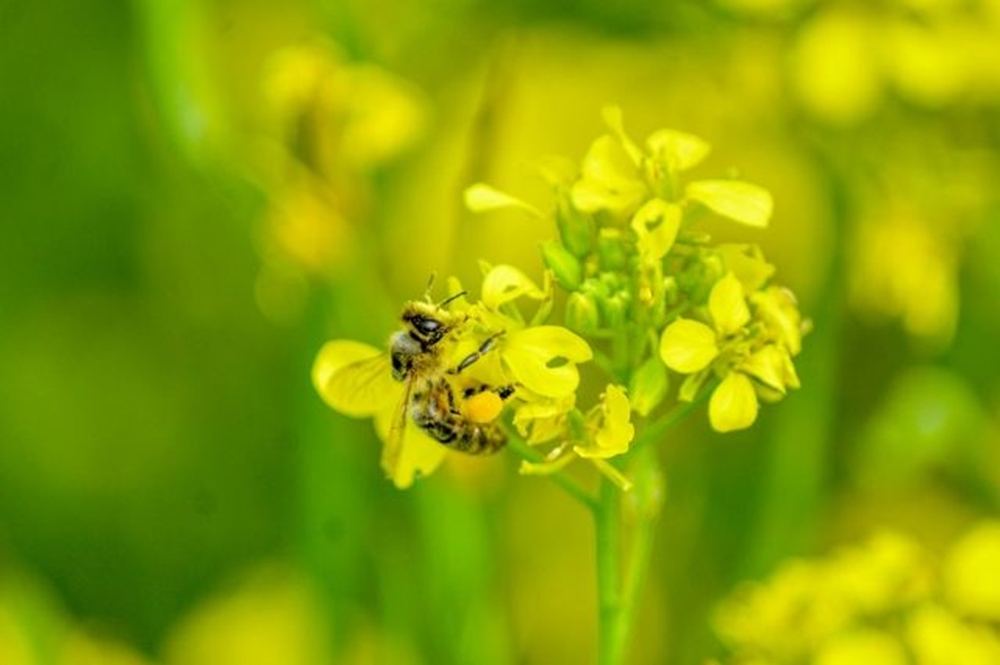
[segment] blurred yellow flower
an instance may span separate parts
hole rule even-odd
[[[311,589],[297,574],[279,569],[263,568],[254,573],[236,588],[203,601],[195,610],[182,619],[167,638],[164,653],[164,665],[321,665],[332,662],[326,635],[327,628]]]
[[[932,226],[901,210],[870,218],[858,226],[852,246],[854,258],[850,275],[850,298],[855,307],[863,313],[874,317],[899,319],[907,333],[915,337],[941,343],[950,341],[957,323],[959,304],[958,271],[958,257],[952,241],[935,232]]]
[[[1000,622],[1000,522],[988,522],[981,525],[958,541],[949,553],[943,565],[943,584],[950,605],[964,614],[989,621]]]
[[[980,599],[989,598],[1000,552],[1000,525],[989,521],[980,525],[954,545],[938,575],[936,560],[917,543],[898,534],[883,533],[858,546],[846,548],[819,560],[790,562],[778,570],[766,583],[741,586],[718,610],[715,623],[716,630],[729,646],[734,665],[760,658],[778,665],[789,665],[806,662],[822,665],[876,664],[893,665],[983,665],[1000,662],[1000,640],[991,599],[978,606]],[[988,590],[982,595],[972,588],[978,580]]]
[[[906,651],[900,642],[889,635],[872,629],[862,629],[836,637],[821,648],[814,661],[815,665],[906,665],[910,665]]]

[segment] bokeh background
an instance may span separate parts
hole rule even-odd
[[[515,263],[538,278],[537,243],[555,230],[515,214],[474,217],[461,208],[462,188],[482,179],[544,207],[552,202],[535,166],[545,154],[580,157],[602,129],[599,108],[617,102],[635,137],[667,125],[703,136],[715,146],[705,173],[738,173],[774,192],[777,213],[765,232],[719,226],[716,238],[760,242],[814,324],[800,360],[801,388],[742,434],[716,435],[699,415],[661,444],[668,495],[630,662],[698,664],[722,649],[710,626],[713,608],[740,580],[761,578],[790,556],[817,553],[885,526],[905,531],[935,551],[1000,505],[1000,59],[1000,2],[989,0],[514,1],[204,0],[66,3],[7,0],[0,16],[0,664],[257,665],[594,662],[597,612],[589,516],[544,479],[518,477],[513,456],[456,462],[404,493],[383,479],[371,427],[327,411],[309,384],[309,366],[321,343],[336,336],[383,344],[403,301],[421,295],[431,272],[476,281],[479,260]]]

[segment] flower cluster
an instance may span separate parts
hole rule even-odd
[[[1000,662],[1000,585],[994,572],[1000,567],[1000,522],[982,523],[952,546],[939,563],[914,541],[897,534],[884,533],[859,546],[844,549],[825,559],[796,561],[785,565],[764,584],[746,584],[721,605],[715,620],[717,632],[729,646],[733,664],[777,665],[811,662],[833,665],[855,664],[892,665],[950,663],[983,664]]]
[[[561,160],[548,160],[545,171],[555,190],[558,239],[543,245],[541,255],[561,288],[568,292],[565,315],[568,327],[604,344],[597,358],[617,382],[628,386],[631,409],[645,418],[667,397],[668,377],[664,367],[686,376],[678,392],[681,401],[694,401],[709,381],[713,385],[709,413],[712,427],[722,433],[749,427],[757,417],[758,398],[773,402],[800,385],[792,360],[799,353],[804,326],[792,292],[769,283],[775,271],[755,245],[711,244],[711,238],[696,225],[706,212],[758,229],[768,225],[773,205],[768,191],[739,179],[687,179],[686,174],[700,164],[710,152],[710,145],[696,136],[669,129],[654,131],[641,148],[624,131],[620,110],[611,107],[604,112],[609,133],[595,140],[579,167]],[[543,216],[533,207],[483,184],[466,190],[467,205],[478,211],[515,206]]]
[[[696,222],[710,213],[753,227],[767,227],[773,206],[768,191],[739,179],[692,179],[685,176],[707,156],[711,147],[699,137],[673,130],[656,130],[641,147],[626,134],[618,108],[604,111],[609,132],[595,140],[579,167],[563,159],[548,159],[543,169],[554,188],[552,215],[483,183],[466,190],[466,205],[478,212],[514,207],[553,221],[559,236],[541,246],[546,273],[541,287],[513,265],[484,266],[480,300],[471,302],[456,279],[449,283],[449,296],[437,311],[430,298],[422,305],[447,323],[447,335],[420,364],[423,373],[448,382],[447,410],[452,430],[466,422],[505,427],[541,450],[522,463],[523,473],[556,473],[575,460],[586,460],[624,490],[632,485],[611,459],[628,453],[638,433],[632,417],[651,418],[667,399],[670,370],[686,376],[678,391],[679,401],[692,402],[710,396],[710,424],[721,433],[748,427],[756,418],[759,399],[775,401],[800,384],[792,360],[800,352],[803,323],[791,292],[769,283],[775,270],[753,245],[715,245]],[[416,474],[433,471],[447,451],[413,425],[393,426],[411,398],[414,375],[394,383],[387,353],[353,342],[335,341],[321,351],[314,369],[314,385],[332,408],[352,416],[373,417],[386,446],[382,465],[399,487],[409,486]],[[592,359],[604,375],[593,392],[581,391],[577,365]],[[407,443],[401,449],[398,442],[404,429]],[[529,319],[525,303],[536,303]],[[487,391],[504,397],[475,397]],[[422,332],[402,332],[418,340]],[[562,326],[549,321],[562,315]],[[596,393],[588,402],[580,396]]]

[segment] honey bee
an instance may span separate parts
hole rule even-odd
[[[374,402],[383,394],[394,391],[386,385],[386,376],[405,385],[402,398],[396,408],[383,451],[382,466],[389,472],[396,467],[402,448],[408,420],[430,437],[450,449],[474,455],[495,453],[506,445],[506,435],[497,422],[504,403],[515,391],[513,386],[496,387],[471,381],[461,374],[494,348],[502,332],[489,335],[476,349],[453,366],[449,366],[455,347],[456,338],[464,329],[469,317],[448,310],[446,305],[465,294],[460,293],[438,304],[427,301],[411,301],[405,304],[401,313],[402,328],[390,337],[387,353],[346,366],[333,379],[345,402]]]

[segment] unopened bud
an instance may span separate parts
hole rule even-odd
[[[628,301],[627,296],[623,293],[618,293],[599,302],[604,320],[608,328],[617,328],[623,326],[626,322],[628,306]]]
[[[556,212],[556,222],[563,245],[576,257],[582,258],[588,255],[592,250],[596,227],[592,215],[577,210],[573,205],[567,192],[560,197]]]
[[[632,374],[628,392],[632,408],[635,412],[644,417],[648,416],[661,402],[667,393],[668,385],[667,369],[658,356],[651,357]]]
[[[598,330],[600,325],[600,316],[598,307],[592,295],[578,292],[574,292],[568,298],[566,304],[566,324],[573,330],[585,334],[592,333]]]
[[[597,250],[601,269],[607,271],[621,271],[627,266],[628,252],[623,238],[617,229],[603,229],[598,239],[598,246]]]
[[[542,256],[545,264],[551,271],[558,284],[568,291],[576,291],[580,286],[583,276],[583,269],[579,259],[564,247],[561,243],[554,241],[548,241],[541,245]]]

